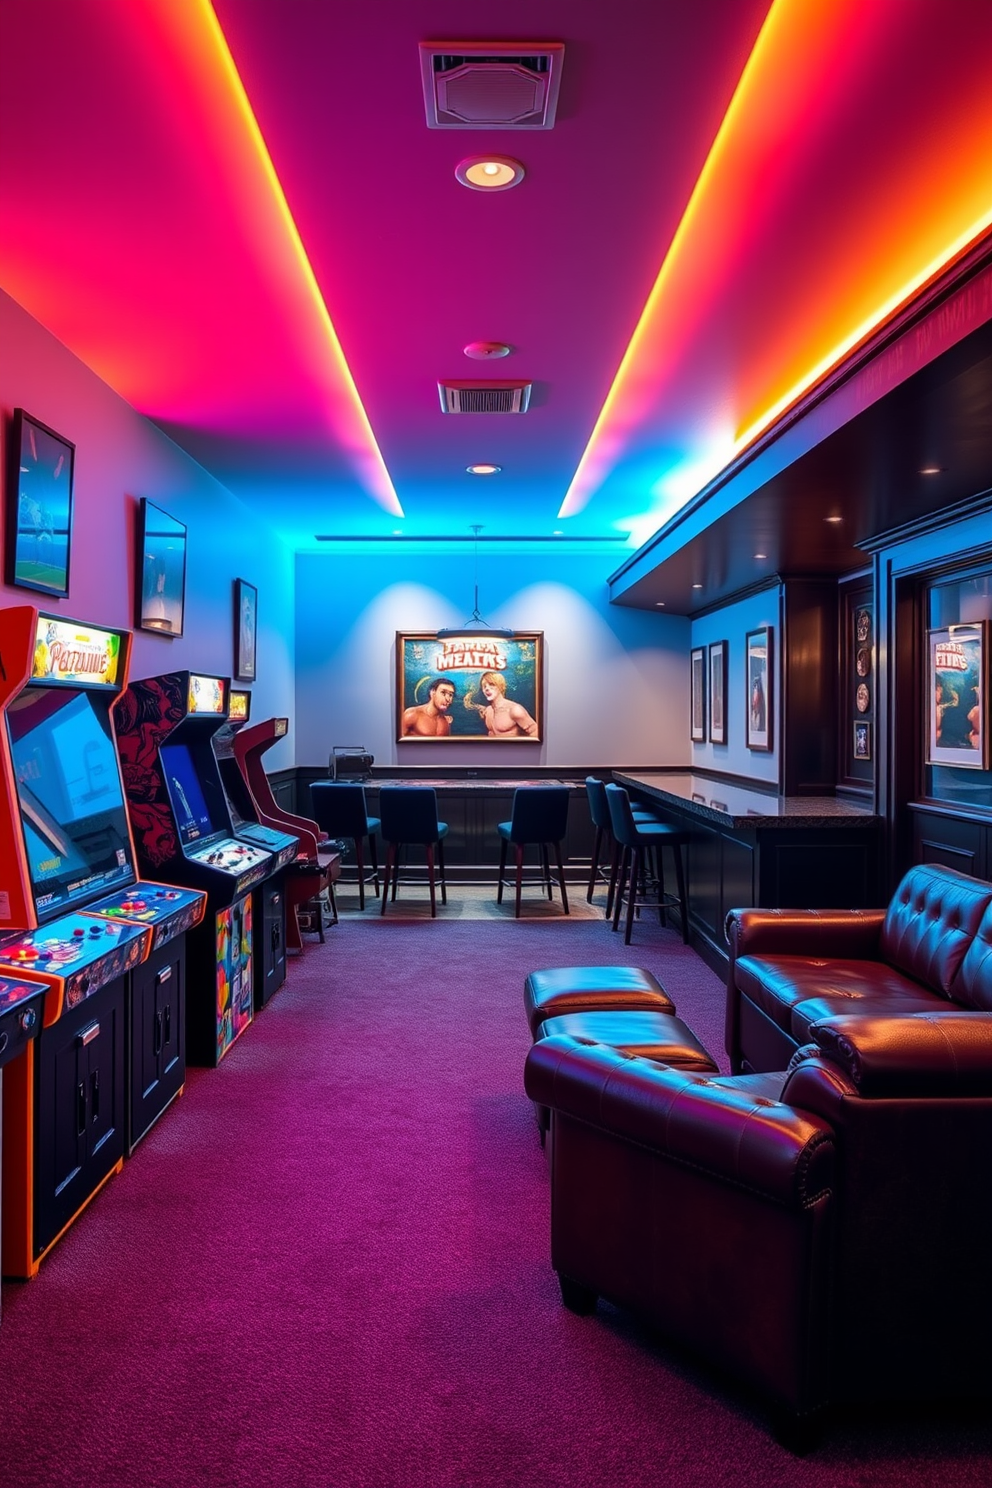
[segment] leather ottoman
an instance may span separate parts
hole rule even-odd
[[[552,968],[533,972],[525,979],[524,1000],[532,1037],[543,1022],[561,1015],[607,1009],[619,1011],[650,1010],[660,1013],[675,1014],[675,1004],[652,974],[641,968],[625,966],[581,966]]]

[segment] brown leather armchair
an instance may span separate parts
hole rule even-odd
[[[526,1065],[526,1093],[551,1110],[552,1258],[567,1306],[589,1312],[599,1296],[644,1313],[668,1336],[758,1390],[793,1428],[832,1402],[983,1397],[992,1387],[992,1356],[985,1343],[992,1309],[992,1188],[984,1174],[992,1135],[992,1019],[981,1013],[948,1010],[877,1018],[841,1016],[818,1023],[786,1072],[716,1078],[673,1069],[571,1037],[553,1037],[534,1044]]]

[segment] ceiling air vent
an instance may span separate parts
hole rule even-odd
[[[528,409],[533,383],[522,381],[458,381],[438,382],[442,411],[451,414],[482,413],[509,414],[523,414]]]
[[[554,126],[564,48],[563,42],[480,43],[420,43],[421,66],[428,128],[455,129],[550,129]]]

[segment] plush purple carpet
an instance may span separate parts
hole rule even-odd
[[[777,1446],[748,1402],[610,1307],[582,1320],[562,1309],[548,1256],[548,1176],[520,1075],[528,1041],[522,1005],[522,978],[534,967],[620,961],[652,967],[713,1053],[722,1052],[722,985],[670,931],[643,925],[628,952],[601,922],[408,922],[369,916],[343,922],[292,964],[289,981],[216,1072],[192,1072],[186,1093],[26,1286],[5,1286],[0,1345],[0,1482],[7,1488],[269,1488],[623,1488],[627,1485],[852,1488],[913,1484],[984,1488],[992,1481],[992,1428],[914,1418],[835,1426],[815,1455],[798,1461]]]

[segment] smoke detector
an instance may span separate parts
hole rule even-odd
[[[421,42],[420,47],[421,67],[428,128],[463,129],[550,129],[554,126],[564,48],[562,42]]]
[[[438,382],[438,388],[442,411],[449,414],[484,413],[509,414],[521,414],[527,412],[533,384],[527,381],[481,381],[449,380]]]
[[[474,341],[464,347],[464,355],[471,359],[483,361],[493,360],[502,358],[510,354],[511,349],[509,345],[494,341]]]

